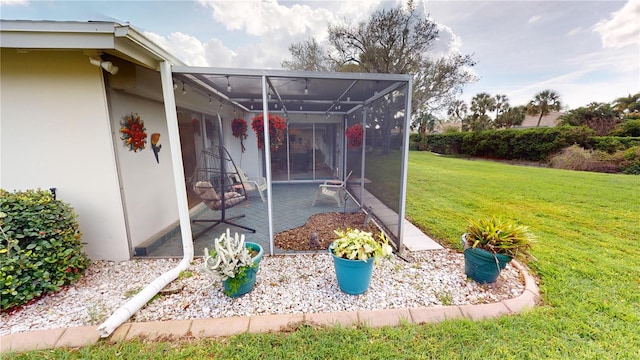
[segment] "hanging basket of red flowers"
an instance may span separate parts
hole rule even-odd
[[[362,126],[358,122],[352,126],[346,129],[345,133],[347,140],[347,147],[353,149],[357,149],[361,147],[363,143],[363,139],[364,131]]]
[[[269,114],[268,118],[269,120],[269,127],[270,147],[272,151],[276,151],[283,143],[284,145],[286,130],[286,121],[280,117],[276,115]],[[258,146],[261,150],[264,146],[264,122],[263,115],[259,114],[252,119],[252,127],[257,136]]]
[[[125,116],[123,120],[120,122],[122,126],[119,131],[122,135],[120,139],[124,141],[125,146],[128,146],[130,151],[132,150],[136,152],[145,148],[146,140],[147,136],[145,127],[143,122],[138,114],[131,113],[131,114]]]
[[[240,118],[237,118],[232,121],[232,132],[233,136],[240,139],[241,147],[241,149],[243,153],[245,152],[245,148],[243,144],[243,140],[247,138],[247,131],[248,127],[247,123],[244,119]]]

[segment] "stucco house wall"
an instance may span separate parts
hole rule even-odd
[[[37,188],[48,189],[55,186],[58,198],[72,205],[77,214],[85,245],[85,250],[92,259],[124,260],[130,257],[125,228],[123,209],[120,194],[107,108],[107,100],[104,88],[102,69],[90,64],[86,55],[79,51],[21,51],[3,48],[1,54],[0,79],[0,94],[1,98],[0,117],[2,131],[0,135],[0,186],[10,191]]]

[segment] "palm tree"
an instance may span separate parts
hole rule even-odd
[[[471,106],[470,110],[475,114],[480,115],[486,115],[486,113],[490,111],[494,111],[496,104],[495,99],[485,92],[479,93],[474,96],[471,101]]]
[[[526,110],[526,106],[518,106],[511,108],[511,107],[501,113],[499,117],[496,120],[496,127],[512,128],[510,127],[521,125],[525,117]]]
[[[507,96],[503,94],[498,94],[494,96],[495,102],[496,120],[497,120],[499,116],[507,110],[508,110],[510,106],[509,104],[509,100]]]
[[[536,127],[539,127],[542,117],[547,115],[553,111],[559,111],[561,108],[561,104],[560,97],[558,93],[552,90],[547,89],[536,94],[533,100],[528,103],[527,110],[528,115],[534,115],[539,114],[538,121]]]
[[[462,121],[468,114],[468,107],[466,103],[462,100],[458,99],[451,103],[447,111],[447,115],[454,117],[458,121]]]

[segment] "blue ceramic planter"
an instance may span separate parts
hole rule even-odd
[[[259,244],[250,242],[245,242],[245,247],[251,250],[259,252],[253,259],[253,263],[257,265],[253,268],[249,269],[245,272],[246,276],[246,281],[239,287],[237,291],[231,291],[229,283],[229,279],[223,281],[223,285],[225,293],[232,298],[236,298],[241,296],[249,292],[254,289],[256,278],[256,274],[259,268],[259,264],[262,258],[263,254],[263,248]]]
[[[334,266],[339,286],[342,291],[348,294],[357,295],[364,293],[368,289],[370,282],[374,265],[374,258],[371,258],[366,261],[344,259],[336,256],[333,252],[333,244],[330,245],[329,251],[333,258],[334,262]]]

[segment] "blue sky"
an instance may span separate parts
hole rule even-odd
[[[479,78],[478,82],[465,88],[462,98],[467,101],[476,93],[507,94],[512,105],[526,104],[539,90],[552,89],[558,92],[567,108],[583,106],[593,101],[610,102],[619,97],[640,92],[640,0],[617,1],[435,1],[416,0],[419,10],[440,25],[440,40],[432,51],[433,57],[455,51],[472,55],[477,64],[473,70]],[[343,1],[126,1],[56,1],[0,0],[0,18],[5,19],[44,20],[102,20],[129,23],[188,64],[199,66],[265,68],[279,69],[283,59],[289,56],[288,45],[314,36],[320,41],[326,40],[328,25],[344,21],[353,23],[364,20],[377,9],[396,6],[397,0]]]

